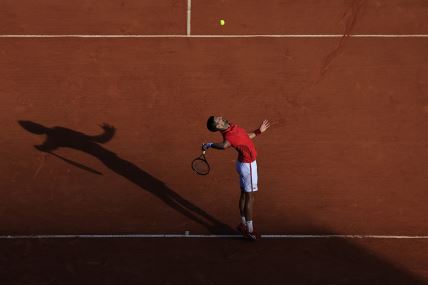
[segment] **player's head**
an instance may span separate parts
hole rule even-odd
[[[225,130],[229,127],[229,123],[228,120],[220,116],[210,116],[207,121],[207,128],[211,131],[213,132]]]

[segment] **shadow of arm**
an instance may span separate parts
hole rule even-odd
[[[88,136],[88,138],[92,141],[99,143],[105,143],[111,140],[113,137],[116,131],[116,129],[112,126],[109,125],[105,123],[99,126],[105,131],[101,134],[96,136]]]

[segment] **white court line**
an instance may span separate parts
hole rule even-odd
[[[188,0],[187,11],[187,36],[190,36],[191,34],[191,0]]]
[[[214,235],[192,234],[116,234],[82,234],[80,235],[1,235],[0,239],[74,239],[78,238],[83,239],[87,239],[132,238],[241,238],[241,235]],[[262,238],[275,239],[329,239],[333,238],[340,239],[428,239],[428,236],[420,235],[336,235],[320,234],[318,235],[261,235]]]
[[[131,35],[104,35],[72,34],[61,34],[55,35],[39,34],[17,35],[10,34],[0,35],[0,38],[339,38],[343,37],[358,38],[428,38],[428,34],[356,34],[352,35],[334,34],[295,34],[273,35],[190,35],[190,18],[188,18],[188,35],[137,35],[139,34]]]

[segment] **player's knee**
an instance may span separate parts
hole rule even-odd
[[[246,199],[251,200],[251,202],[254,198],[254,192],[246,192],[245,195],[246,195]]]

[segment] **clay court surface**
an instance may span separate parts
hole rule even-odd
[[[373,0],[281,1],[193,0],[190,8],[186,0],[68,1],[16,1],[2,0],[0,12],[0,117],[3,126],[0,141],[0,284],[428,284],[428,173],[428,1]],[[263,237],[254,244],[241,239],[235,229],[240,220],[238,211],[239,181],[234,168],[237,152],[209,150],[207,154],[212,170],[208,176],[198,176],[190,169],[190,161],[199,155],[201,142],[221,141],[221,135],[210,133],[204,124],[211,114],[221,115],[250,131],[256,129],[265,118],[274,123],[268,131],[255,139],[258,156],[260,190],[256,197],[254,223]],[[103,134],[102,122],[115,127]]]

